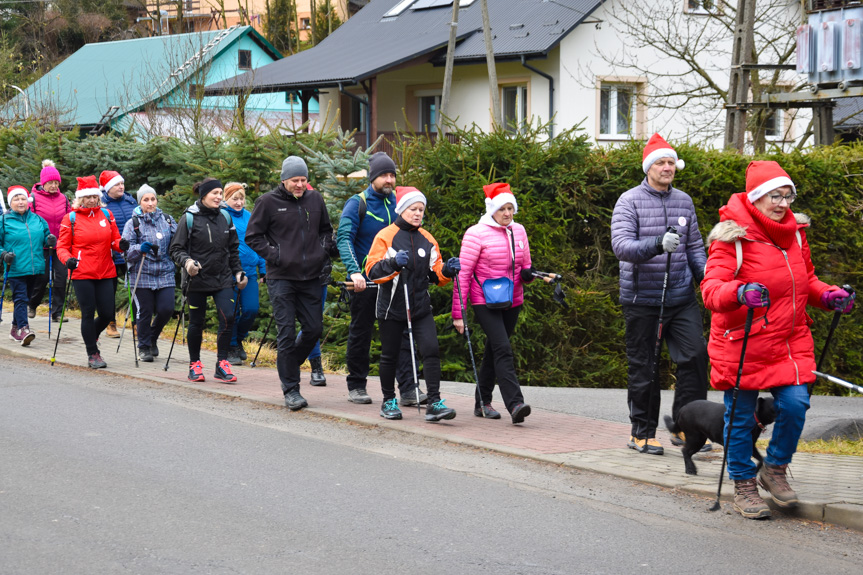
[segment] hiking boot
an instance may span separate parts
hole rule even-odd
[[[419,405],[427,405],[428,401],[428,395],[420,390],[419,401],[418,403],[417,399],[417,395],[416,390],[411,390],[401,395],[401,401],[402,405],[407,406],[414,406]]]
[[[645,453],[655,455],[664,455],[664,450],[660,443],[655,438],[643,439],[638,439],[631,435],[630,440],[627,444],[628,447],[637,451],[640,453]]]
[[[220,360],[217,365],[215,370],[214,377],[216,379],[228,383],[234,383],[237,381],[237,377],[232,373],[231,364],[228,360]]]
[[[671,436],[670,442],[673,446],[680,447],[684,446],[686,441],[685,433],[681,431],[682,432],[676,433],[672,433]]]
[[[705,445],[698,451],[703,453],[710,452],[714,449],[714,445],[710,440],[706,440]]]
[[[795,507],[798,503],[798,498],[796,494],[789,485],[786,478],[787,464],[777,466],[769,464],[765,463],[758,475],[758,484],[768,492],[773,500],[779,507],[786,508]]]
[[[153,356],[150,350],[149,346],[145,347],[141,347],[138,349],[139,359],[142,362],[153,362],[154,360]]]
[[[159,350],[156,343],[153,343],[150,347],[150,352],[151,354],[154,358],[159,356]]]
[[[383,402],[380,413],[381,417],[391,420],[402,420],[402,413],[398,406],[398,399],[394,398]]]
[[[511,413],[512,421],[513,424],[517,424],[522,423],[527,416],[531,414],[531,409],[530,405],[522,403],[518,403],[513,409]]]
[[[453,409],[446,406],[444,399],[440,399],[433,403],[428,403],[426,411],[425,420],[429,422],[438,422],[442,420],[448,420],[456,418],[456,411]]]
[[[754,519],[771,518],[771,511],[759,494],[755,478],[744,480],[735,480],[733,508],[745,518]]]
[[[229,349],[227,356],[227,361],[232,365],[242,365],[243,363],[242,359],[239,354],[238,348],[235,346]]]
[[[188,379],[193,382],[205,382],[205,377],[203,373],[203,368],[201,360],[190,363],[189,370]]]
[[[298,388],[295,388],[285,394],[285,405],[292,411],[298,411],[308,406],[308,402],[301,395]]]
[[[107,366],[106,362],[102,358],[99,352],[93,354],[88,356],[88,367],[93,369],[106,368]]]
[[[32,319],[36,317],[37,310],[34,308],[28,306],[28,318]]]
[[[474,409],[474,415],[478,417],[483,417],[487,419],[501,419],[501,414],[493,408],[491,404],[488,403]]]
[[[326,386],[326,379],[322,367],[321,357],[311,358],[309,360],[311,368],[311,379],[310,384],[313,386]]]
[[[360,388],[358,389],[354,389],[349,391],[349,396],[348,401],[357,404],[372,404],[372,398],[367,394],[366,389]]]
[[[106,337],[113,338],[119,338],[120,334],[117,328],[116,322],[112,320],[108,325],[105,330]]]
[[[238,347],[237,345],[239,357],[245,362],[248,358],[246,351],[244,349],[243,342],[239,342]]]
[[[30,344],[36,336],[30,329],[29,326],[25,326],[18,331],[18,340],[22,346],[26,346]]]
[[[51,316],[52,318],[52,322],[57,323],[63,323],[68,322],[68,318],[64,318],[62,314],[55,314]]]

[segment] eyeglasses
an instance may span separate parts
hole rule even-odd
[[[790,205],[797,199],[797,194],[793,192],[789,194],[784,196],[779,194],[770,194],[768,195],[773,205],[780,204],[782,200],[785,200],[788,205]]]

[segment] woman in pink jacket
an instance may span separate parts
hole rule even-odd
[[[486,211],[477,224],[467,230],[463,239],[459,257],[461,264],[458,283],[463,293],[454,290],[452,313],[454,326],[460,333],[464,333],[464,320],[462,316],[461,301],[472,304],[475,315],[486,335],[485,352],[479,372],[474,415],[499,420],[500,414],[490,405],[496,379],[505,404],[514,424],[521,423],[531,412],[530,406],[525,403],[515,370],[513,353],[510,341],[523,303],[523,284],[533,280],[530,251],[527,236],[523,226],[514,222],[513,217],[517,212],[517,202],[508,184],[497,183],[484,186]],[[483,289],[484,282],[488,291],[493,284],[507,284],[503,277],[512,282],[512,300],[500,303],[488,302]]]

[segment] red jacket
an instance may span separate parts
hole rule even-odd
[[[119,243],[121,237],[112,214],[109,210],[100,207],[75,209],[74,234],[70,222],[70,214],[66,215],[61,222],[58,242],[56,247],[58,258],[65,263],[68,259],[73,257],[79,260],[78,268],[72,272],[72,279],[103,279],[116,277],[116,270],[111,251],[120,252]],[[103,209],[108,212],[111,217],[107,219]]]
[[[743,192],[732,196],[727,205],[720,209],[720,222],[708,236],[709,254],[701,287],[705,306],[713,312],[708,349],[712,367],[710,384],[719,391],[732,388],[735,383],[740,359],[747,308],[737,301],[737,288],[746,283],[762,283],[768,288],[771,304],[770,308],[757,308],[749,337],[740,388],[748,390],[761,390],[779,386],[807,384],[815,380],[814,342],[809,327],[813,321],[804,310],[807,304],[823,308],[820,299],[823,292],[838,288],[820,281],[815,275],[805,231],[809,224],[808,217],[788,211],[783,222],[772,223],[751,204]],[[738,262],[735,241],[739,241],[742,248],[742,263],[735,277]]]

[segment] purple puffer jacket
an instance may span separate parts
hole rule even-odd
[[[511,256],[512,245],[505,228],[480,223],[468,228],[462,242],[459,256],[461,267],[459,278],[463,296],[467,294],[464,305],[484,305],[485,301],[480,284],[487,279],[505,277],[513,278],[513,260]],[[523,285],[520,275],[520,270],[532,267],[528,241],[525,229],[521,224],[513,223],[508,228],[512,231],[515,248],[515,271],[513,297],[513,307],[523,304]],[[452,319],[462,319],[458,294],[454,286],[452,312]]]
[[[649,186],[646,179],[641,184],[621,195],[614,208],[611,225],[612,248],[619,261],[620,304],[660,306],[667,257],[660,247],[656,247],[656,238],[664,235],[668,226],[675,226],[681,237],[680,247],[672,254],[670,272],[665,304],[673,306],[687,303],[694,300],[693,276],[698,283],[703,277],[707,258],[693,202],[687,194],[673,187],[670,192],[660,192]]]
[[[65,215],[72,211],[70,202],[66,196],[60,192],[52,193],[39,189],[34,186],[31,190],[31,211],[45,219],[48,224],[50,234],[59,237],[60,225]]]

